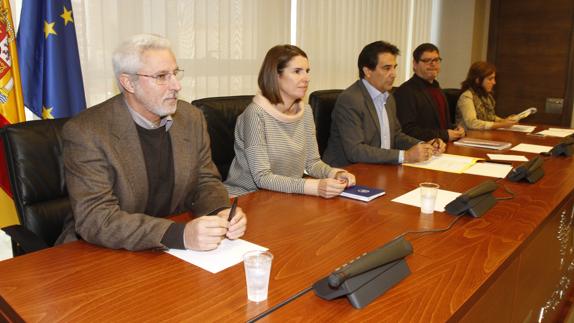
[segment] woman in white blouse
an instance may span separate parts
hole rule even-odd
[[[266,55],[261,67],[258,78],[260,93],[256,94],[252,102],[238,118],[235,130],[235,155],[225,185],[230,195],[240,195],[260,189],[264,189],[283,192],[313,195],[329,198],[339,195],[346,187],[355,185],[355,177],[347,171],[330,167],[320,159],[311,109],[301,101],[306,93],[310,79],[307,55],[298,47],[291,45],[279,45],[270,49]],[[304,172],[314,178],[303,178]]]
[[[466,129],[476,129],[480,130],[502,128],[509,127],[517,123],[514,115],[504,118],[497,116],[495,112],[495,101],[492,94],[495,83],[496,71],[495,66],[487,62],[480,61],[472,64],[468,72],[467,78],[462,83],[462,93],[458,100],[457,107],[457,121],[463,124]]]

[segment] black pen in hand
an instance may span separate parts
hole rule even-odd
[[[440,152],[440,145],[439,138],[434,138],[430,143],[430,144],[433,148],[433,153]]]
[[[229,214],[228,218],[228,222],[230,222],[233,218],[236,212],[237,205],[238,199],[238,197],[235,197],[232,204]]]

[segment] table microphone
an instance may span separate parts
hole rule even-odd
[[[534,172],[537,168],[541,167],[543,163],[543,159],[539,156],[537,156],[530,160],[526,162],[511,170],[511,171],[507,176],[508,180],[516,182],[526,177],[530,174]]]
[[[463,193],[459,196],[459,198],[467,202],[477,197],[496,190],[498,188],[498,184],[497,184],[493,181],[488,180],[480,184],[479,184]]]
[[[573,152],[572,144],[573,146],[574,144],[574,138],[570,137],[567,137],[561,142],[553,147],[550,151],[546,153],[542,153],[542,155],[550,156],[572,156]]]
[[[328,284],[333,288],[337,288],[348,279],[356,276],[368,271],[402,258],[412,253],[412,245],[402,237],[401,238],[394,240],[375,250],[364,254],[336,269],[328,278]]]

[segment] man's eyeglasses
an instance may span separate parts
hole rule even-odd
[[[440,57],[438,57],[433,59],[429,58],[425,59],[420,59],[419,61],[424,63],[427,64],[433,63],[437,63],[437,64],[442,62],[442,58]]]
[[[179,81],[180,80],[184,77],[184,70],[180,69],[177,69],[172,72],[162,73],[160,73],[155,75],[151,75],[135,73],[134,75],[145,77],[153,78],[156,84],[159,85],[166,85],[170,81],[172,77]]]

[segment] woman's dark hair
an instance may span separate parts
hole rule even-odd
[[[483,61],[479,61],[474,63],[473,63],[469,69],[466,79],[461,83],[462,90],[463,92],[469,89],[471,89],[480,96],[487,96],[488,94],[482,86],[484,79],[489,76],[496,72],[496,68],[493,64]]]
[[[258,84],[263,96],[269,100],[273,104],[283,103],[280,93],[278,82],[278,75],[281,74],[286,67],[288,63],[293,57],[300,56],[307,58],[307,56],[305,52],[296,46],[286,44],[284,45],[279,45],[275,46],[268,51],[264,59],[258,75]]]

